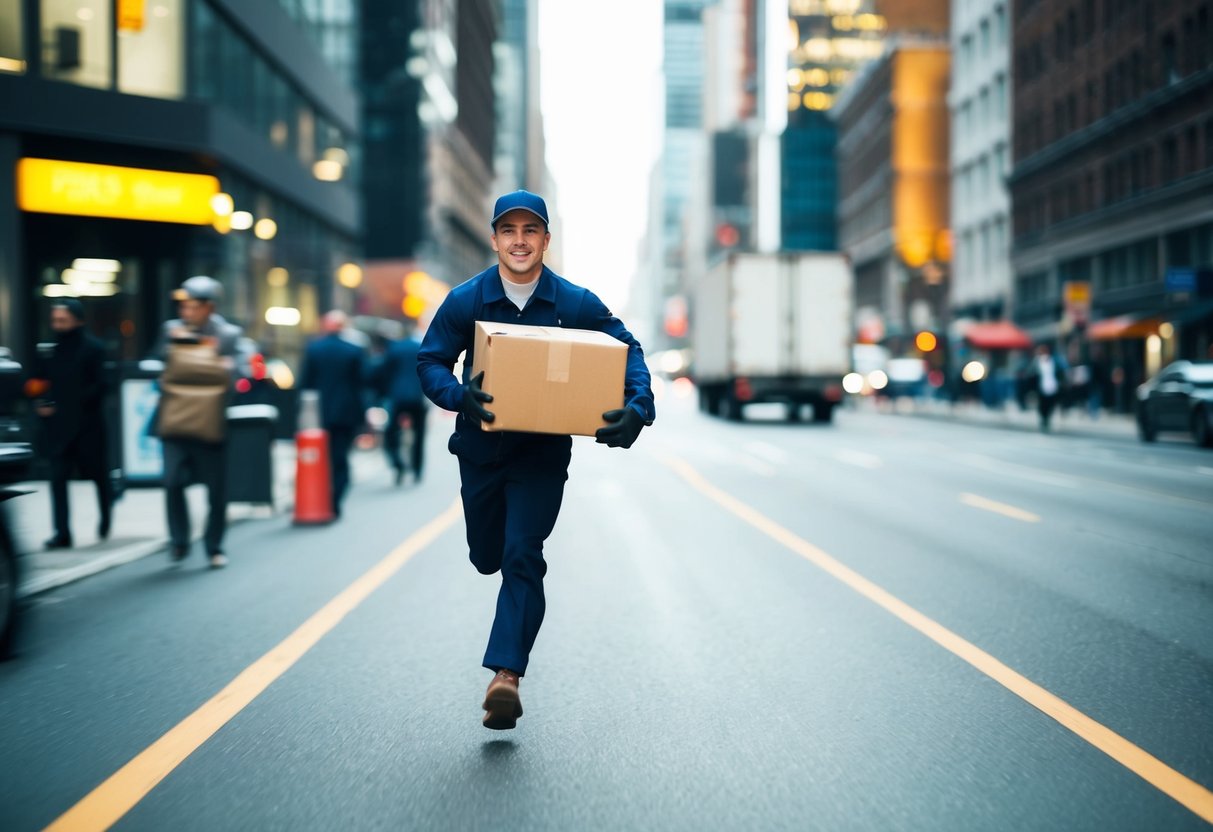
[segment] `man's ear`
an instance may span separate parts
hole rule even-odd
[[[550,232],[545,232],[544,242],[543,249],[546,253],[549,247],[551,236]]]
[[[499,250],[496,238],[495,232],[490,235],[490,240],[491,246],[494,252],[498,252]]]

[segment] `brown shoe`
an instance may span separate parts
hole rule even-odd
[[[486,713],[482,721],[485,727],[494,730],[506,730],[515,728],[517,720],[523,713],[518,690],[519,680],[518,674],[504,669],[497,672],[487,689],[483,706]]]

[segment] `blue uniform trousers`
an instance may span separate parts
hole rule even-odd
[[[553,530],[560,509],[570,456],[566,447],[561,453],[522,454],[504,461],[477,464],[460,457],[461,488],[471,563],[484,575],[501,571],[501,586],[483,666],[494,671],[507,668],[523,676],[545,612],[543,581],[547,567],[543,555],[543,544]]]

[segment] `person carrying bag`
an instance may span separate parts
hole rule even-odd
[[[212,277],[201,275],[187,279],[174,294],[181,318],[165,322],[156,354],[166,363],[160,379],[161,401],[155,428],[163,443],[166,508],[170,542],[170,560],[175,564],[188,556],[190,543],[190,519],[185,496],[186,487],[195,482],[205,484],[210,502],[204,541],[211,568],[223,568],[228,562],[221,546],[226,529],[227,481],[226,408],[235,373],[235,357],[242,330],[216,314],[215,307],[222,294],[222,285]]]
[[[226,409],[231,379],[231,373],[225,361],[213,346],[195,341],[180,340],[169,345],[166,367],[160,379],[161,397],[158,432],[162,439],[191,439],[212,443],[222,443],[226,437]]]

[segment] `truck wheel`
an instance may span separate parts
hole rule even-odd
[[[789,423],[799,423],[801,420],[801,411],[802,405],[797,402],[787,404],[786,421]]]
[[[813,405],[813,421],[816,423],[827,424],[832,422],[832,419],[834,407],[832,403],[821,402]]]
[[[729,394],[722,397],[721,406],[721,414],[727,421],[740,421],[742,418],[742,403]]]

